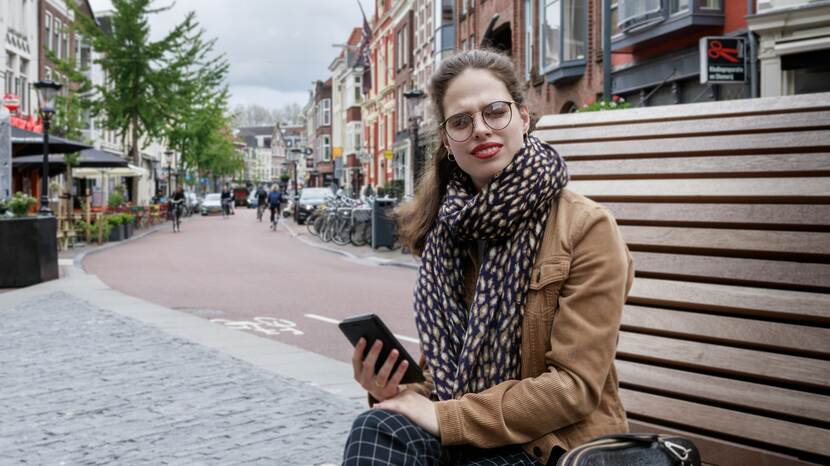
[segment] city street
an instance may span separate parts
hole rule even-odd
[[[267,216],[259,223],[254,209],[236,208],[236,214],[227,219],[217,216],[202,217],[195,215],[184,222],[181,233],[173,233],[169,227],[140,239],[86,256],[82,267],[114,289],[166,307],[190,313],[222,325],[238,328],[346,362],[350,359],[351,347],[334,324],[346,317],[371,312],[380,315],[394,333],[399,334],[413,357],[417,357],[416,333],[411,308],[411,295],[416,273],[412,268],[380,265],[370,258],[346,257],[309,245],[310,236],[304,226],[294,225],[289,218],[282,220],[277,232],[270,231]],[[369,247],[363,247],[364,254],[374,254]],[[285,225],[298,235],[294,238]],[[392,256],[407,257],[395,251]]]

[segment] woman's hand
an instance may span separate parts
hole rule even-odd
[[[402,361],[394,373],[391,372],[400,354],[396,350],[392,350],[378,373],[375,374],[374,369],[382,347],[382,342],[377,339],[364,360],[363,356],[367,343],[366,338],[361,338],[355,347],[352,359],[355,380],[377,400],[382,401],[395,397],[399,391],[399,384],[408,367],[408,361]]]
[[[434,402],[412,390],[405,390],[398,395],[398,396],[376,404],[373,407],[383,409],[401,414],[405,416],[413,422],[436,437],[440,436],[438,419],[435,411]]]

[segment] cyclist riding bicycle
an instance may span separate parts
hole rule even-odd
[[[173,224],[174,232],[180,231],[181,218],[184,212],[183,213],[185,199],[185,195],[182,186],[179,186],[176,191],[171,198],[171,205],[173,216]]]
[[[268,194],[263,186],[259,186],[256,192],[257,210],[257,217],[258,221],[262,222],[262,216],[265,209],[268,196]]]
[[[271,228],[276,231],[277,221],[279,217],[274,216],[279,213],[281,209],[282,193],[278,190],[275,184],[268,195],[268,201],[270,212]]]
[[[231,206],[231,202],[233,201],[232,194],[229,190],[227,184],[223,189],[221,196],[221,203],[223,215],[223,218],[227,218],[230,214]]]

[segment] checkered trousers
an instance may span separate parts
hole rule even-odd
[[[415,424],[403,415],[379,409],[371,409],[359,415],[354,422],[345,448],[343,466],[513,466],[540,466],[518,446],[511,446],[494,449],[483,449],[470,446],[459,446],[445,447],[441,445],[440,440]]]

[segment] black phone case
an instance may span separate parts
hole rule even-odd
[[[379,371],[385,362],[392,349],[398,349],[399,357],[391,373],[394,373],[401,361],[406,360],[409,365],[405,374],[401,381],[402,384],[416,383],[423,382],[425,378],[419,366],[389,329],[376,314],[368,314],[348,318],[341,322],[338,326],[354,347],[362,336],[368,343],[364,352],[364,359],[368,353],[375,340],[381,340],[383,344],[381,351],[375,366],[375,374]]]

